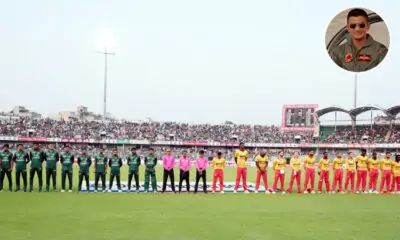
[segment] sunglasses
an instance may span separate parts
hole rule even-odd
[[[358,24],[358,27],[362,29],[366,27],[366,24],[365,23],[361,23],[357,24],[353,23],[354,24],[350,24],[349,26],[351,29],[355,29]]]

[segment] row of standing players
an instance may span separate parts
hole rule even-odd
[[[12,173],[15,168],[16,187],[15,192],[21,191],[20,180],[22,177],[23,183],[23,191],[27,192],[27,165],[30,161],[29,182],[29,191],[32,192],[35,175],[37,175],[38,179],[39,192],[41,192],[43,183],[42,176],[43,168],[43,162],[46,162],[45,168],[46,176],[46,192],[50,191],[50,180],[52,180],[53,191],[56,191],[57,167],[57,163],[61,162],[61,184],[62,192],[66,192],[66,180],[68,179],[69,186],[68,191],[72,193],[72,176],[75,157],[70,151],[69,146],[66,146],[63,153],[58,153],[54,148],[53,144],[49,144],[47,151],[41,151],[38,144],[35,143],[31,152],[24,151],[22,144],[18,144],[18,149],[13,155],[9,150],[9,144],[4,144],[2,153],[0,151],[0,192],[3,191],[3,185],[5,177],[8,179],[10,192],[13,188],[12,177]],[[122,159],[118,156],[116,148],[113,152],[111,157],[107,157],[104,153],[104,149],[100,148],[99,154],[94,156],[93,167],[95,175],[95,188],[94,192],[98,192],[98,184],[101,179],[102,191],[106,193],[106,175],[108,171],[110,172],[109,187],[110,192],[113,185],[114,179],[116,179],[118,189],[121,193],[120,170],[123,164]],[[154,150],[150,148],[148,154],[144,157],[145,171],[144,180],[145,178],[144,191],[148,193],[151,182],[153,192],[157,192],[156,168],[157,162],[157,158],[154,154]],[[87,189],[89,189],[89,171],[92,164],[92,157],[87,154],[84,148],[81,153],[77,158],[77,164],[79,167],[79,180],[78,191],[81,191],[83,180],[85,180]],[[130,191],[132,179],[134,178],[136,191],[139,192],[139,168],[141,164],[141,157],[136,153],[136,149],[132,147],[132,155],[127,157],[127,163],[129,167],[128,182],[128,191]],[[195,192],[197,192],[199,179],[203,178],[203,192],[207,193],[206,184],[206,177],[207,159],[204,155],[204,151],[200,151],[199,156],[196,160],[197,171]],[[162,192],[165,192],[168,176],[173,184],[174,182],[174,173],[173,169],[175,165],[170,163],[176,161],[169,150],[163,158],[164,172],[164,178]],[[183,181],[186,181],[187,189],[189,192],[189,173],[191,162],[187,155],[186,151],[183,151],[180,163],[180,181],[179,190],[181,191]],[[172,189],[175,193],[175,187],[172,183]]]
[[[317,162],[312,149],[303,161],[299,156],[298,152],[294,152],[290,162],[290,169],[291,171],[289,185],[287,192],[292,193],[294,181],[297,185],[297,192],[302,194],[301,185],[301,179],[302,171],[304,168],[305,178],[303,189],[304,194],[311,193],[315,193],[315,184],[314,186],[316,172],[319,176],[318,189],[318,193],[322,193],[322,187],[324,182],[326,193],[347,193],[349,184],[351,193],[360,193],[360,184],[362,193],[367,193],[367,177],[369,173],[369,192],[374,193],[395,192],[400,193],[400,155],[395,155],[395,161],[391,161],[391,153],[387,152],[385,158],[379,160],[376,153],[372,154],[371,158],[368,157],[366,149],[361,149],[361,154],[354,158],[354,153],[350,152],[345,160],[339,152],[332,163],[328,157],[328,153],[324,152],[323,157]],[[258,193],[261,179],[264,181],[265,193],[276,193],[278,189],[278,183],[280,183],[280,191],[285,195],[285,169],[288,166],[282,150],[278,153],[278,157],[273,162],[274,179],[272,189],[268,189],[268,157],[263,150],[255,159],[257,168],[255,188],[255,193]],[[237,165],[236,181],[234,192],[236,194],[241,178],[243,182],[244,193],[249,193],[246,182],[247,175],[246,162],[248,154],[244,147],[244,143],[240,143],[239,148],[235,153],[235,161]],[[213,193],[215,189],[216,178],[221,178],[220,183],[220,190],[223,194],[223,177],[224,161],[219,154],[213,161],[214,174]],[[380,170],[382,172],[381,177],[380,192],[377,191],[377,184]],[[330,188],[330,170],[332,167],[334,174],[332,188]],[[357,175],[356,190],[354,184],[356,174]],[[345,178],[345,185],[343,190],[343,179]],[[386,191],[383,190],[386,184]]]
[[[67,177],[69,182],[69,191],[72,191],[72,168],[75,158],[67,146],[64,152],[59,154],[50,143],[49,149],[44,152],[40,150],[38,144],[34,144],[34,148],[29,153],[23,150],[23,145],[19,143],[17,152],[13,154],[9,151],[6,143],[0,155],[0,191],[2,191],[4,178],[8,178],[10,190],[12,190],[12,179],[11,174],[15,164],[16,176],[16,191],[20,191],[20,180],[22,176],[25,192],[27,185],[27,164],[31,161],[29,191],[33,191],[34,174],[37,174],[39,182],[39,191],[42,191],[42,164],[46,160],[46,191],[49,191],[51,178],[54,192],[56,188],[57,161],[61,162],[62,168],[62,191],[65,191]],[[332,166],[334,173],[334,179],[332,187],[332,193],[339,192],[347,192],[349,183],[351,187],[351,192],[355,194],[354,183],[355,176],[357,173],[357,184],[356,189],[358,193],[362,184],[362,192],[366,192],[367,176],[369,172],[369,191],[377,193],[377,183],[380,169],[382,173],[380,192],[384,193],[384,187],[386,183],[386,192],[400,192],[400,155],[397,155],[395,161],[390,160],[391,153],[387,153],[384,159],[379,160],[374,152],[370,159],[363,148],[360,155],[355,158],[350,151],[347,159],[343,159],[339,153],[334,160]],[[315,193],[314,186],[317,165],[317,171],[319,176],[318,192],[322,192],[322,185],[325,181],[326,192],[330,192],[329,174],[330,170],[330,162],[326,152],[318,164],[311,150],[303,162],[295,151],[290,162],[291,173],[289,187],[286,192],[292,193],[293,184],[296,180],[298,193],[301,193],[300,181],[303,167],[305,172],[304,193]],[[266,193],[276,193],[279,181],[281,186],[280,190],[285,193],[284,189],[286,161],[283,157],[283,152],[278,153],[278,158],[273,161],[274,181],[272,189],[268,188],[267,172],[269,159],[262,150],[256,158],[257,173],[256,178],[255,192],[257,193],[262,179],[264,183]],[[119,191],[121,191],[120,176],[120,169],[123,164],[115,149],[109,159],[104,154],[104,149],[100,149],[100,153],[94,157],[95,187],[97,193],[99,179],[102,183],[103,191],[105,191],[105,180],[108,169],[110,172],[109,190],[111,189],[115,177]],[[234,156],[237,167],[236,181],[234,191],[237,192],[241,179],[245,193],[250,193],[246,183],[247,177],[247,163],[248,153],[244,147],[244,143],[241,143]],[[157,186],[155,166],[157,165],[157,159],[154,155],[153,149],[149,149],[149,154],[144,158],[145,168],[145,178],[144,191],[148,191],[151,179],[152,188],[157,192]],[[212,161],[213,173],[213,181],[212,192],[216,191],[217,180],[220,184],[219,192],[223,193],[225,161],[220,151]],[[126,159],[129,166],[128,183],[128,189],[130,192],[132,177],[135,181],[136,192],[139,190],[139,167],[142,161],[133,147],[132,154]],[[174,175],[175,159],[168,149],[162,160],[164,169],[162,193],[166,191],[166,181],[170,178],[172,191],[175,192]],[[92,163],[91,156],[87,155],[84,148],[77,159],[79,167],[79,181],[78,190],[80,190],[84,179],[89,190],[89,169]],[[207,193],[206,184],[206,176],[207,160],[204,156],[204,151],[200,151],[199,156],[196,160],[196,177],[195,192],[197,192],[199,180],[203,179],[203,192]],[[179,193],[182,188],[182,182],[186,181],[187,192],[190,190],[189,179],[189,171],[191,167],[191,160],[187,156],[187,152],[183,151],[179,163],[180,172]],[[345,188],[343,191],[343,180],[344,174],[343,167],[346,174]],[[310,182],[311,187],[307,188]]]
[[[400,155],[395,155],[395,161],[391,160],[391,153],[388,151],[383,159],[378,159],[375,151],[370,158],[367,154],[366,149],[361,149],[361,154],[354,158],[353,152],[348,152],[348,156],[345,160],[339,152],[331,164],[327,151],[323,153],[323,157],[317,163],[314,155],[314,151],[310,151],[304,160],[300,159],[296,151],[290,161],[291,174],[287,192],[292,194],[293,185],[296,180],[298,193],[301,193],[301,179],[302,171],[304,168],[305,178],[303,188],[304,194],[311,193],[315,193],[315,185],[314,185],[316,173],[319,175],[318,188],[318,193],[322,193],[322,187],[324,182],[326,193],[348,193],[349,184],[351,193],[360,193],[360,186],[362,193],[400,193]],[[279,152],[278,158],[273,161],[274,181],[272,193],[276,193],[278,182],[280,182],[282,193],[286,193],[284,189],[286,161],[283,157],[283,152]],[[257,193],[261,177],[264,181],[266,193],[271,192],[268,188],[267,176],[268,158],[262,153],[256,158],[257,174],[255,190]],[[332,187],[330,187],[330,177],[331,167],[334,173]],[[377,186],[379,175],[379,170],[381,173],[381,180],[379,192]],[[367,178],[369,174],[369,191],[367,191]],[[357,176],[356,187],[354,182]],[[345,179],[344,188],[343,187],[343,179]],[[386,190],[383,189],[386,184]]]

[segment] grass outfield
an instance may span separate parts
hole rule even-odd
[[[326,240],[331,239],[398,239],[399,202],[400,196],[396,195],[281,195],[249,194],[207,194],[142,194],[112,193],[101,194],[63,193],[22,193],[12,193],[5,191],[0,194],[1,211],[0,226],[0,239],[59,239],[141,239],[203,239],[318,239],[322,237]],[[225,172],[225,181],[235,181],[235,168],[227,168]],[[248,168],[249,181],[254,182],[255,176],[255,168]],[[124,165],[122,173],[122,180],[127,180],[127,169]],[[158,181],[162,180],[161,169],[158,169]],[[74,174],[74,190],[77,184],[77,174]],[[272,185],[272,173],[270,169],[269,184]],[[208,171],[208,182],[212,179]],[[5,179],[5,190],[9,184]],[[143,170],[140,177],[143,181]],[[190,177],[193,182],[194,173]],[[57,183],[60,185],[60,175]],[[286,177],[286,187],[289,181]]]

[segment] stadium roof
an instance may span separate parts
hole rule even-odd
[[[358,115],[368,111],[381,111],[387,116],[391,118],[395,118],[393,117],[400,113],[400,105],[394,106],[390,108],[386,109],[376,105],[368,105],[349,110],[336,106],[329,107],[317,110],[316,114],[318,118],[328,113],[335,112],[343,112],[349,114],[350,117],[355,119]]]
[[[328,113],[333,112],[343,112],[349,114],[349,111],[346,110],[340,107],[335,106],[331,106],[331,107],[324,108],[316,111],[317,116],[318,118]]]
[[[387,109],[386,111],[394,116],[395,116],[400,113],[400,105],[396,105],[398,106],[394,106],[392,107]]]
[[[391,116],[391,114],[387,112],[387,110],[378,106],[374,105],[368,105],[366,106],[355,108],[349,111],[349,114],[352,116],[356,117],[358,115],[368,111],[378,110],[383,112],[386,116]]]
[[[335,16],[329,25],[326,32],[325,40],[326,44],[326,48],[329,50],[341,44],[346,42],[347,32],[345,28],[348,13],[351,9],[342,12]],[[367,9],[365,9],[369,17],[369,21],[371,25],[369,32],[373,37],[374,39],[383,44],[388,48],[390,44],[390,40],[389,31],[383,19],[377,14]]]

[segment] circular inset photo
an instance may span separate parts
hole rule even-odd
[[[334,17],[328,26],[325,39],[326,43],[326,48],[330,57],[337,66],[351,72],[364,72],[373,69],[382,63],[387,54],[390,41],[390,37],[388,28],[383,19],[376,13],[368,9],[362,8],[351,8],[341,12]]]

